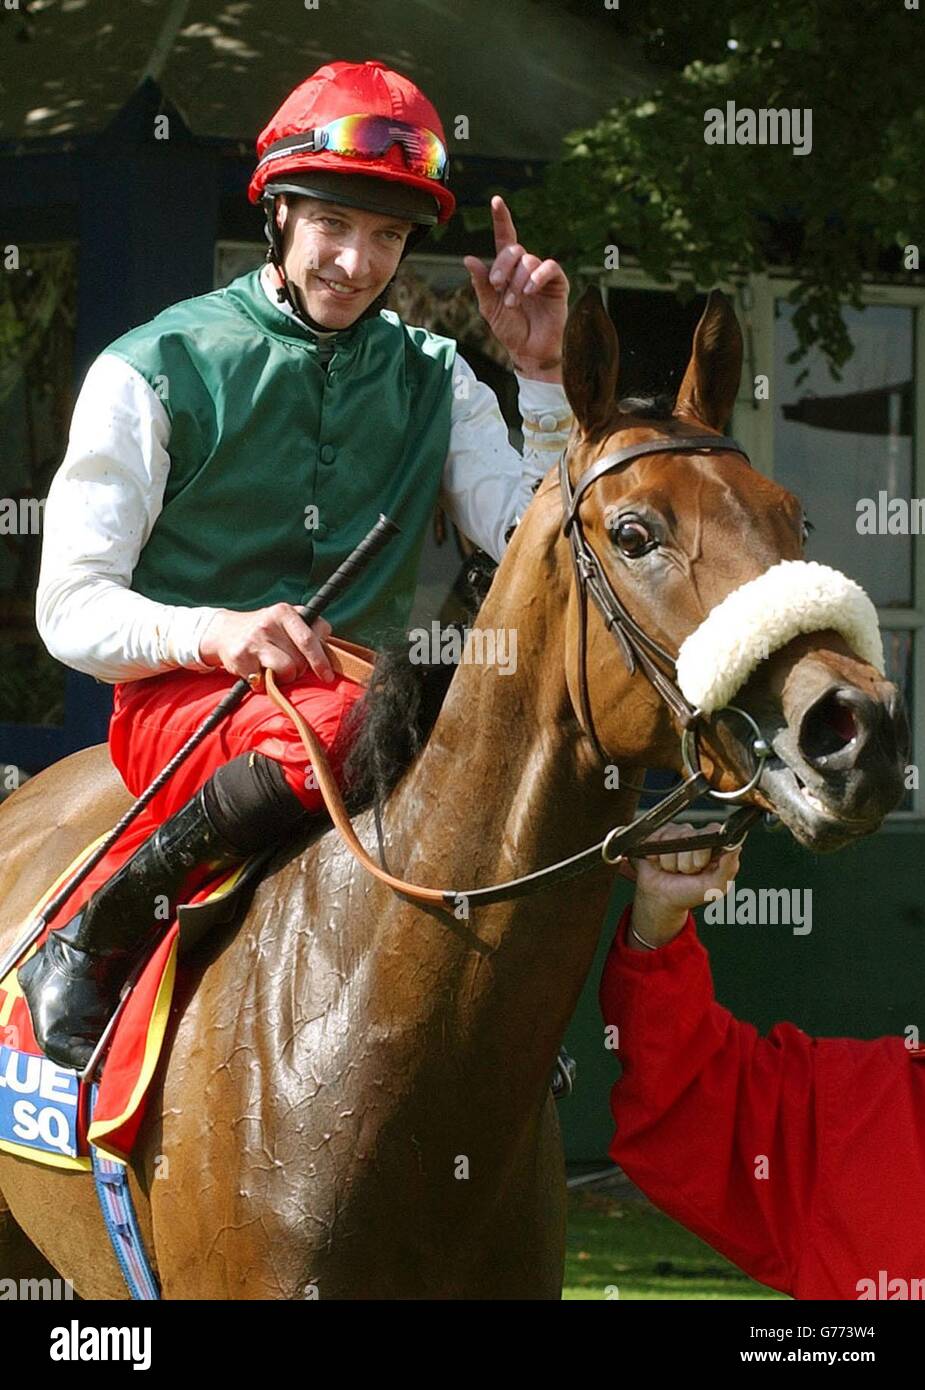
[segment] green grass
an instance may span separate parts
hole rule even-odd
[[[599,1300],[617,1296],[621,1300],[778,1300],[786,1297],[753,1281],[699,1239],[642,1200],[621,1200],[606,1192],[582,1191],[570,1193],[564,1300]]]

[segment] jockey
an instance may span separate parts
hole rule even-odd
[[[132,795],[139,795],[238,677],[249,678],[253,691],[183,764],[122,840],[132,853],[18,972],[38,1042],[53,1061],[83,1070],[105,1028],[127,977],[165,925],[155,903],[174,909],[205,877],[291,835],[322,803],[298,736],[261,689],[260,670],[270,668],[340,768],[337,736],[363,687],[334,673],[322,645],[332,626],[320,618],[310,629],[297,613],[385,511],[402,531],[329,610],[337,634],[374,647],[407,630],[422,545],[437,501],[464,533],[497,561],[536,484],[563,449],[572,423],[559,372],[569,284],[559,264],[526,253],[501,198],[491,200],[497,254],[489,268],[472,256],[465,259],[482,315],[514,361],[526,442],[523,456],[511,447],[496,398],[458,353],[455,341],[403,323],[384,306],[400,261],[428,230],[453,214],[445,137],[437,111],[412,82],[379,62],[325,64],[291,94],[261,134],[248,198],[266,211],[267,263],[218,290],[180,302],[112,343],[90,366],[75,405],[68,446],[47,498],[37,609],[38,629],[52,656],[116,687],[108,747]]]

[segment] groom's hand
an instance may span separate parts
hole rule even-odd
[[[690,910],[703,904],[707,893],[716,890],[725,892],[727,884],[734,880],[739,868],[740,848],[720,854],[708,847],[634,860],[637,887],[630,924],[646,942],[655,947],[663,945],[677,936],[683,928]],[[670,824],[653,833],[653,840],[693,835],[699,827],[681,824]],[[639,950],[645,950],[629,933],[628,944]],[[720,823],[711,823],[706,829],[719,830]]]

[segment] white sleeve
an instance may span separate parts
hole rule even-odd
[[[203,671],[210,669],[199,660],[199,640],[217,608],[164,605],[134,592],[129,587],[140,553],[161,510],[170,464],[167,450],[171,423],[163,403],[140,374],[116,356],[104,353],[93,362],[84,380],[74,408],[66,454],[52,482],[44,510],[42,555],[36,602],[37,631],[51,654],[66,665],[110,683],[139,678],[179,667]]]
[[[561,454],[567,442],[574,418],[562,385],[518,377],[519,407],[523,421],[524,451],[522,456],[511,444],[497,398],[489,386],[479,381],[470,366],[457,352],[454,371],[450,445],[443,476],[442,502],[449,516],[459,529],[497,562],[507,545],[507,534],[530,504],[535,486]]]

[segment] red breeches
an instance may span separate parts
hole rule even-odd
[[[101,885],[157,827],[179,810],[221,765],[242,754],[256,750],[282,764],[289,786],[310,812],[323,809],[323,800],[310,775],[310,765],[295,727],[263,691],[251,692],[194,750],[88,879],[91,892]],[[111,757],[133,797],[142,793],[237,680],[222,669],[207,674],[178,670],[116,686],[109,738]],[[335,775],[339,777],[348,747],[340,737],[351,706],[364,694],[364,687],[340,675],[328,684],[310,672],[281,688],[322,742]]]

